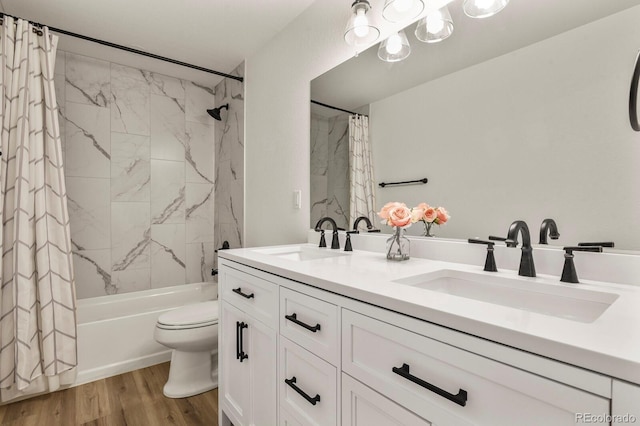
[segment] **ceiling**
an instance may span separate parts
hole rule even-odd
[[[377,43],[373,47],[315,79],[311,84],[311,99],[352,111],[376,101],[426,82],[491,59],[634,6],[640,5],[640,0],[511,0],[505,9],[495,16],[485,19],[473,19],[466,17],[462,11],[462,0],[454,0],[448,6],[454,22],[454,32],[449,38],[439,43],[427,44],[419,42],[414,36],[415,24],[408,27],[406,33],[412,48],[410,56],[403,61],[392,64],[383,62],[377,58]],[[337,111],[312,105],[312,112],[326,116],[336,115]]]
[[[314,0],[83,0],[0,0],[0,9],[5,13],[64,30],[126,46],[226,73],[230,73],[247,57],[251,56],[306,9]],[[59,46],[63,50],[85,54],[128,65],[133,65],[202,83],[215,84],[222,78],[174,65],[159,64],[153,60],[144,60],[138,55],[127,54],[74,38],[61,36]]]

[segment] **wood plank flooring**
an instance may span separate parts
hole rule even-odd
[[[1,406],[0,407],[0,426],[70,426],[74,425],[109,426],[160,426],[169,425],[194,426],[198,425],[217,426],[218,404],[218,394],[217,389],[192,397],[180,399],[172,399],[164,397],[162,389],[168,377],[170,363],[164,363],[68,389]]]

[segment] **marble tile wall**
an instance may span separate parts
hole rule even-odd
[[[88,57],[60,51],[57,56],[55,79],[65,157],[65,166],[78,299],[210,280],[214,259],[214,170],[216,121],[205,112],[215,105],[215,89],[175,78]]]
[[[310,196],[311,211],[310,218],[310,227],[314,227],[317,221],[324,216],[328,216],[334,219],[339,227],[350,230],[349,219],[349,176],[348,153],[348,114],[339,114],[330,118],[323,117],[312,113],[311,120],[311,151],[310,165],[311,169]]]
[[[229,104],[229,109],[221,112],[221,122],[217,122],[215,130],[215,154],[216,158],[215,179],[215,237],[216,247],[221,247],[224,241],[228,241],[231,248],[243,247],[244,241],[243,237],[244,205],[244,112],[243,83],[230,79],[225,79],[215,87],[216,106]],[[229,74],[240,76],[244,76],[244,62]]]

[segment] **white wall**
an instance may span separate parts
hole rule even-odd
[[[619,248],[637,248],[640,240],[640,134],[630,128],[628,116],[629,87],[635,58],[640,46],[640,10],[639,6],[519,50],[430,82],[371,105],[371,133],[377,180],[388,181],[429,178],[428,185],[379,189],[377,199],[380,206],[388,201],[402,201],[412,205],[422,201],[446,207],[452,215],[451,222],[435,231],[438,236],[462,238],[505,234],[512,220],[525,219],[536,241],[541,220],[552,216],[558,223],[561,235],[560,244],[571,245],[581,241],[614,240]]]
[[[342,0],[316,0],[309,8],[258,52],[246,60],[245,101],[245,247],[300,242],[305,241],[309,224],[310,128],[310,81],[350,57],[355,52],[344,43],[342,35],[350,10],[350,3]],[[296,188],[303,191],[303,203],[300,210],[293,209],[293,192]],[[382,29],[382,38],[398,27],[389,25]],[[440,0],[430,3],[431,7],[436,8],[449,1]],[[373,1],[374,10],[381,10],[383,2]]]

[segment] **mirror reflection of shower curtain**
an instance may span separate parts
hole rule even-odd
[[[57,105],[53,80],[57,38],[45,27],[38,29],[27,21],[17,20],[5,15],[0,33],[1,42],[0,57],[0,138],[1,142],[0,175],[0,402],[38,392],[51,391],[75,381],[77,360],[75,287],[70,232]]]
[[[349,159],[350,181],[350,214],[349,223],[353,223],[358,216],[366,216],[374,223],[376,218],[375,193],[375,183],[371,148],[369,138],[369,117],[362,115],[353,115],[349,117]]]

